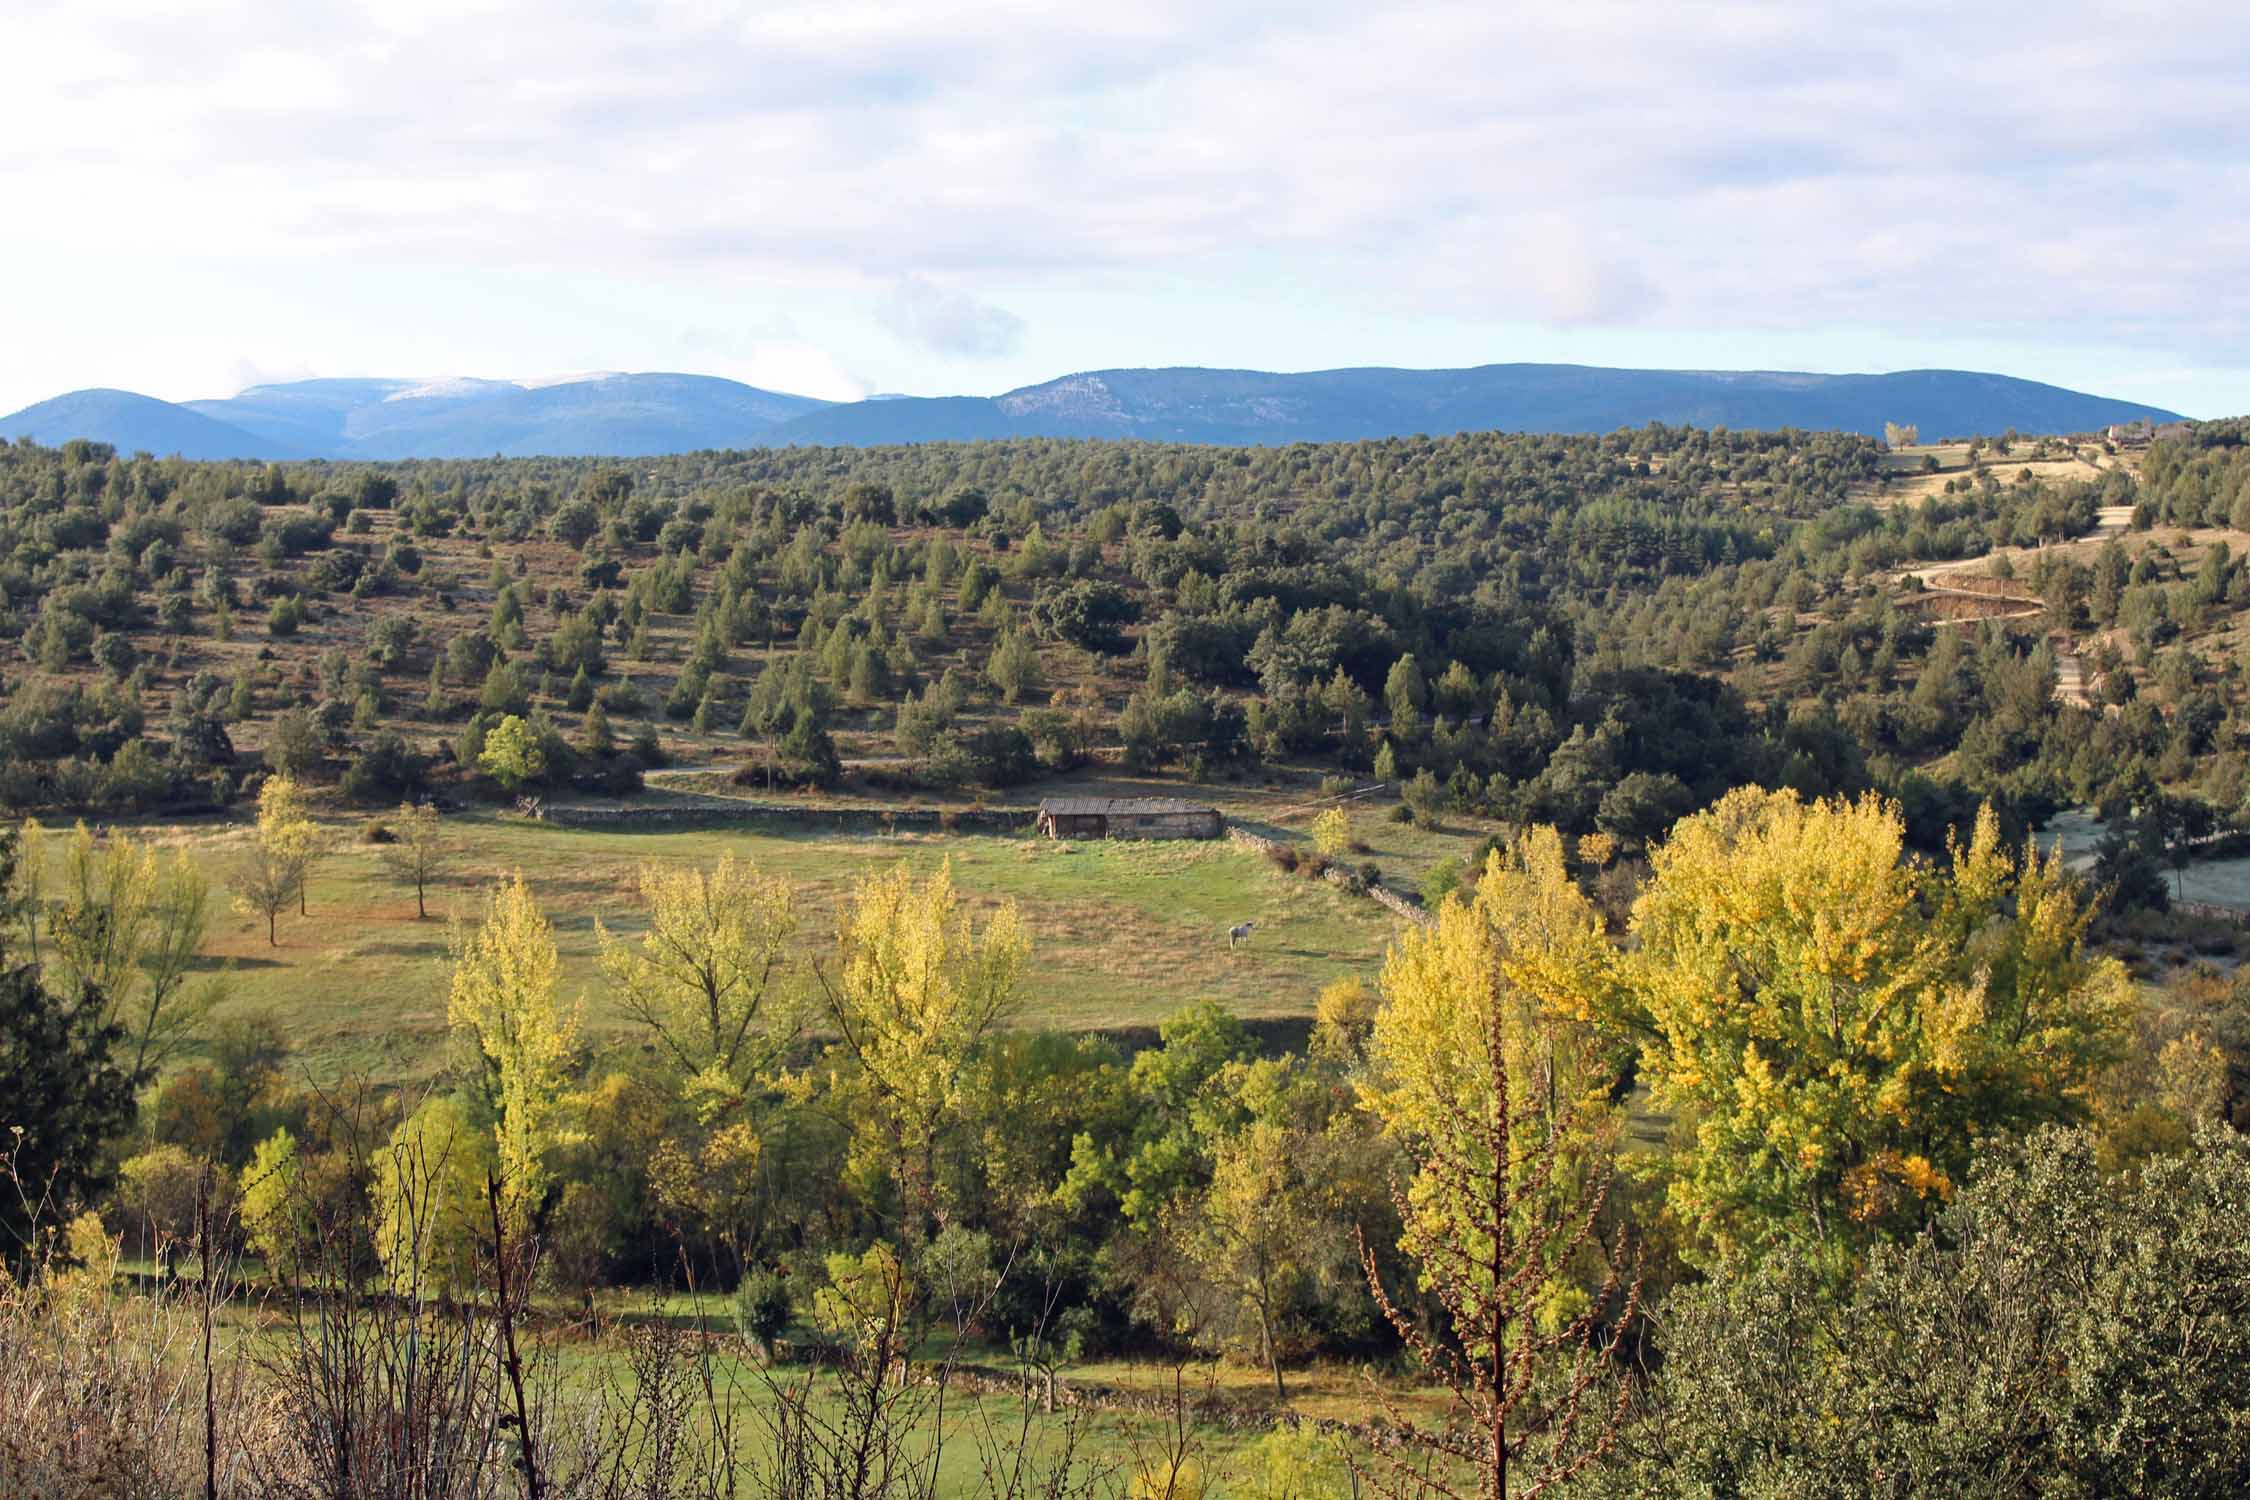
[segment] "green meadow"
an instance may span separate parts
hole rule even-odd
[[[584,828],[481,809],[449,816],[445,828],[457,854],[428,894],[429,919],[418,919],[413,891],[388,872],[367,833],[383,814],[332,815],[324,821],[333,849],[313,870],[304,915],[286,914],[270,947],[262,920],[236,909],[224,892],[248,841],[247,821],[136,826],[132,834],[189,853],[217,892],[206,967],[222,976],[227,995],[216,1015],[269,1012],[311,1077],[358,1075],[380,1082],[427,1079],[445,1064],[446,992],[455,924],[475,922],[490,885],[520,870],[558,930],[565,1003],[579,1003],[587,1040],[597,1047],[628,1041],[628,1029],[599,976],[597,925],[629,938],[643,927],[636,877],[642,865],[710,865],[727,854],[795,887],[801,923],[789,984],[807,991],[856,882],[902,861],[922,873],[948,863],[965,904],[980,915],[1014,902],[1033,936],[1016,1026],[1127,1032],[1149,1028],[1187,1002],[1214,998],[1245,1019],[1282,1025],[1311,1016],[1320,989],[1345,975],[1374,980],[1400,919],[1368,899],[1293,873],[1230,841],[1056,843],[1030,833],[814,831],[800,819],[720,815],[698,822]],[[1355,815],[1355,829],[1395,884],[1409,888],[1435,859],[1472,849],[1483,827],[1411,830],[1368,810]],[[1306,820],[1277,798],[1245,794],[1228,811],[1268,833],[1293,838]],[[1249,942],[1230,949],[1225,930],[1244,921],[1257,924]],[[645,806],[674,800],[652,790]]]

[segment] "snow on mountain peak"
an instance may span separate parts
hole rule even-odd
[[[529,390],[615,378],[620,371],[586,371],[545,375],[527,378],[489,379],[473,377],[439,377],[411,382],[383,397],[388,402],[421,399],[454,399],[501,394],[513,390]]]

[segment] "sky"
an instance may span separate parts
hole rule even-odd
[[[1442,367],[1519,360],[1684,368],[1989,369],[2210,416],[2250,411],[2250,8],[2234,3],[1807,3],[1181,0],[604,4],[591,1],[10,0],[0,72],[0,413],[76,387],[111,385],[180,400],[313,375],[529,377],[595,369],[696,371],[838,400],[879,392],[990,394],[1080,369],[1149,365]]]

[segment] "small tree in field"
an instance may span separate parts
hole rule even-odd
[[[456,852],[451,840],[444,835],[438,810],[430,803],[400,805],[396,824],[397,842],[383,847],[380,857],[387,870],[402,883],[411,883],[416,890],[418,919],[427,920],[425,893],[427,884],[438,876]]]
[[[239,906],[246,912],[266,918],[270,946],[277,943],[276,917],[294,901],[303,910],[305,881],[321,843],[318,827],[311,821],[296,783],[286,775],[270,776],[260,792],[258,821],[248,855],[231,882]]]

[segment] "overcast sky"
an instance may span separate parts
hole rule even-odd
[[[1078,369],[1123,365],[1446,366],[1526,359],[1675,367],[1870,370],[1947,366],[1997,370],[2208,415],[2250,411],[2250,11],[2233,3],[1510,3],[1176,0],[626,5],[574,0],[388,0],[381,4],[9,0],[0,47],[0,412],[77,386],[115,385],[177,400],[308,375],[529,376],[598,368],[708,372],[813,395],[991,393]]]

